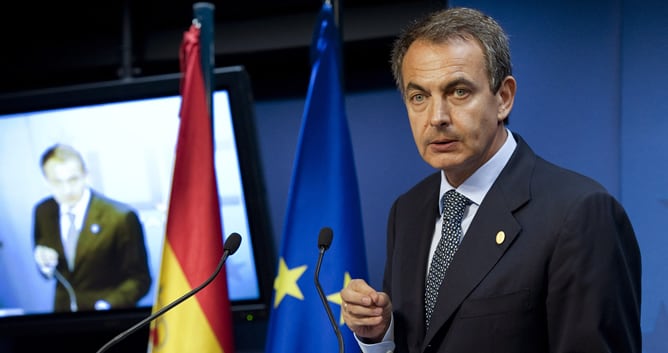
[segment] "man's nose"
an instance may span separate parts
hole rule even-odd
[[[436,126],[446,125],[451,123],[451,108],[448,103],[446,98],[436,97],[432,101],[432,105],[430,113],[430,121],[431,125]]]

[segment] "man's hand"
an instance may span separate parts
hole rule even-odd
[[[40,270],[44,276],[48,278],[52,278],[56,267],[58,263],[58,253],[52,248],[40,245],[36,245],[34,252],[34,259]]]
[[[381,341],[389,327],[391,321],[392,309],[392,305],[389,296],[385,293],[376,291],[363,280],[359,279],[354,279],[341,291],[343,315],[344,320],[349,328],[357,335],[357,337],[368,343],[377,343]]]

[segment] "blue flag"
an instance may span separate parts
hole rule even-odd
[[[312,70],[295,160],[283,232],[277,275],[274,282],[274,290],[265,353],[338,353],[338,341],[314,283],[315,269],[319,255],[318,236],[322,228],[327,227],[333,229],[333,241],[323,260],[319,279],[342,334],[346,350],[356,349],[357,344],[352,333],[343,323],[340,307],[341,301],[340,292],[353,277],[367,280],[366,256],[357,179],[351,141],[344,104],[339,33],[333,18],[331,5],[324,3],[317,22],[311,49]]]

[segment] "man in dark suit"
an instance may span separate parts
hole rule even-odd
[[[376,291],[363,280],[355,279],[341,292],[344,321],[357,337],[363,352],[454,352],[460,353],[505,352],[610,352],[641,353],[640,308],[641,282],[641,259],[635,234],[623,207],[598,182],[552,164],[535,155],[522,138],[507,129],[507,119],[514,102],[517,81],[513,78],[507,37],[496,21],[474,9],[454,8],[435,12],[407,28],[395,43],[392,54],[393,72],[404,100],[418,151],[427,163],[440,170],[417,184],[394,202],[388,220],[386,264],[382,292]],[[445,194],[456,196],[441,201]],[[441,245],[441,238],[453,241]]]
[[[57,283],[53,311],[101,310],[132,307],[147,293],[151,284],[143,228],[135,211],[126,205],[106,197],[92,190],[86,182],[87,173],[84,162],[79,153],[69,146],[58,144],[46,150],[41,159],[42,170],[53,196],[41,201],[34,209],[34,257],[40,271],[47,278],[57,277]]]

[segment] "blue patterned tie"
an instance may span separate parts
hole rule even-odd
[[[451,190],[445,193],[441,201],[443,211],[442,215],[443,219],[442,232],[440,240],[433,256],[427,279],[425,293],[425,324],[428,329],[430,321],[438,296],[438,292],[446,272],[459,245],[462,234],[462,230],[461,223],[465,208],[472,203],[469,199],[454,190]]]

